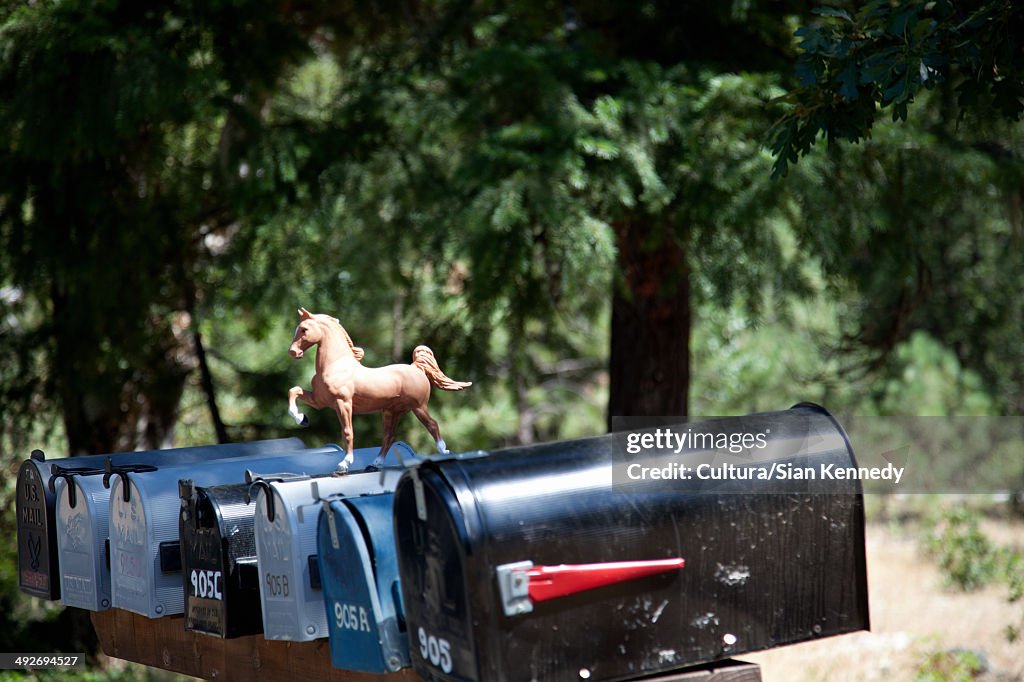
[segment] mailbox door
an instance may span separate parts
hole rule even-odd
[[[234,484],[196,489],[194,502],[188,503],[181,513],[180,534],[185,606],[185,629],[225,638],[230,638],[261,633],[260,592],[255,561],[254,508],[247,500],[248,484]]]
[[[401,591],[393,529],[393,493],[345,498],[344,504],[351,512],[354,519],[364,534],[364,544],[371,552],[374,581],[380,610],[376,612],[376,622],[381,651],[388,672],[409,666],[408,645],[404,624],[404,615],[401,609]],[[392,486],[400,479],[395,478]]]
[[[156,552],[150,549],[154,546],[147,520],[149,511],[144,504],[145,500],[135,489],[126,502],[121,487],[127,482],[121,477],[116,477],[111,488],[111,501],[109,525],[112,606],[140,613],[149,617],[163,616],[166,610],[175,613],[173,604],[167,604],[157,597],[154,577],[160,569]]]
[[[27,595],[50,600],[60,599],[60,588],[55,510],[56,496],[47,485],[52,463],[69,466],[102,468],[108,456],[117,464],[157,463],[171,461],[181,463],[202,461],[251,454],[292,451],[305,447],[299,438],[286,438],[243,443],[99,455],[46,459],[42,456],[25,460],[19,469],[16,505],[20,589]]]
[[[481,681],[489,678],[481,675],[474,629],[482,616],[490,624],[491,615],[473,613],[468,597],[472,589],[486,589],[486,577],[474,584],[467,553],[479,552],[479,545],[466,529],[465,519],[450,490],[436,470],[421,467],[400,480],[395,496],[394,523],[411,664],[426,679]]]
[[[106,548],[109,510],[108,491],[104,489],[99,476],[73,477],[68,483],[61,479],[57,484],[57,504],[56,513],[62,594],[62,601],[65,605],[96,611],[104,610],[110,607],[110,576],[107,564]],[[71,486],[75,486],[74,507],[71,503]]]
[[[190,535],[182,534],[181,552],[184,583],[184,629],[222,637],[227,631],[225,596],[228,592],[230,574],[225,571],[224,555],[226,550],[216,529],[208,528],[193,529]]]
[[[392,531],[392,494],[383,494],[332,501],[322,512],[319,524],[319,561],[329,628],[332,663],[337,668],[381,674],[408,666],[408,653],[397,610],[398,578]]]
[[[55,600],[60,597],[58,556],[57,552],[56,527],[54,516],[54,497],[49,493],[46,483],[49,474],[44,475],[41,465],[34,460],[26,460],[19,469],[16,499],[17,534],[19,574],[19,587],[24,594],[45,599]]]
[[[271,488],[274,508],[273,520],[269,520],[266,490],[260,488],[255,500],[255,537],[260,578],[260,595],[265,638],[272,640],[304,641],[326,636],[326,622],[321,591],[311,588],[307,555],[315,553],[315,520],[303,524],[299,522],[295,511],[300,504],[311,505],[302,512],[303,519],[317,516],[318,506],[314,506],[307,481],[302,486],[297,482],[282,489]],[[312,535],[311,541],[303,541],[303,535]],[[315,608],[307,608],[310,601]]]

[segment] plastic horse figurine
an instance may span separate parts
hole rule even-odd
[[[308,425],[308,419],[299,411],[296,402],[297,398],[317,409],[330,407],[336,411],[341,424],[346,456],[338,467],[339,472],[346,473],[353,460],[352,414],[379,412],[383,414],[383,435],[381,449],[370,468],[379,469],[394,441],[397,421],[410,410],[428,430],[442,455],[448,452],[437,423],[427,410],[431,386],[451,391],[458,391],[469,387],[471,382],[453,381],[441,371],[431,349],[423,345],[414,348],[412,364],[395,364],[377,368],[364,367],[360,361],[364,354],[363,349],[355,346],[347,332],[336,318],[323,314],[312,314],[304,308],[298,310],[300,319],[288,354],[299,360],[311,346],[318,346],[311,392],[297,385],[289,390],[289,414],[301,425]]]

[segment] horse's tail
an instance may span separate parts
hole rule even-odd
[[[452,380],[441,370],[431,349],[423,344],[413,349],[413,359],[411,364],[422,370],[425,374],[432,386],[449,391],[459,391],[471,386],[473,382],[465,382]]]

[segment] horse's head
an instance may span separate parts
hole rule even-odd
[[[328,315],[311,313],[304,308],[299,308],[299,323],[296,328],[292,343],[289,348],[289,354],[296,359],[302,358],[307,349],[324,341],[332,331],[340,331],[346,345],[357,360],[363,358],[363,350],[353,344],[346,330],[341,325],[338,319]]]
[[[302,358],[306,350],[322,341],[325,333],[321,322],[317,319],[318,315],[314,315],[304,308],[299,308],[299,323],[296,328],[292,343],[289,348],[289,354],[296,359]]]

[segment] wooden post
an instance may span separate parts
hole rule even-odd
[[[106,655],[158,668],[218,682],[287,681],[296,679],[320,682],[415,682],[422,679],[410,669],[385,675],[379,675],[340,670],[331,666],[328,640],[322,639],[310,642],[269,641],[259,635],[225,640],[184,630],[182,615],[153,620],[118,608],[90,614],[103,651]],[[752,664],[728,660],[651,678],[644,677],[644,682],[761,682],[760,667]]]

